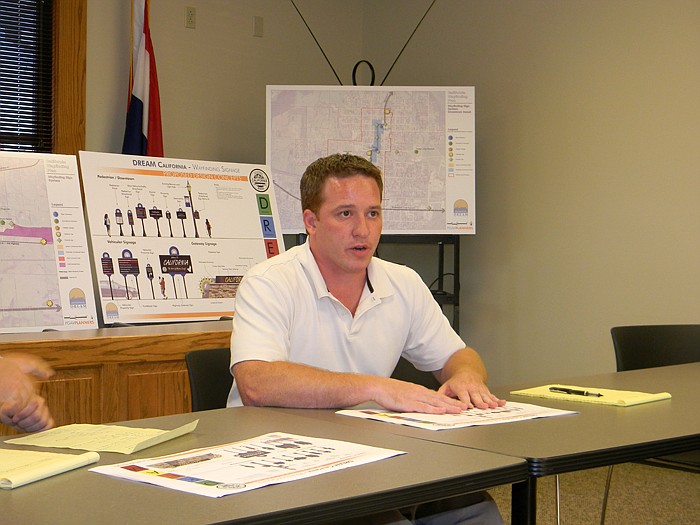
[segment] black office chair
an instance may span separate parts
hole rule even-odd
[[[197,350],[186,353],[185,358],[190,384],[193,412],[219,408],[224,408],[233,382],[233,378],[230,371],[230,348],[216,348],[215,349]]]
[[[616,357],[617,371],[623,371],[696,362],[700,361],[700,324],[684,324],[682,325],[645,325],[612,327],[611,332]],[[700,473],[700,450],[638,461],[650,465]],[[604,493],[601,524],[604,523],[609,491],[613,470],[612,464],[609,468]]]
[[[611,333],[615,352],[618,371],[631,370],[696,362],[700,361],[700,324],[685,324],[683,325],[656,325],[622,326],[612,328]]]
[[[439,382],[432,373],[418,370],[407,360],[405,358],[401,357],[391,376],[392,378],[414,383],[418,384],[434,390],[437,390],[440,386]]]

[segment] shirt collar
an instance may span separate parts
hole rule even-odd
[[[303,269],[314,289],[318,298],[331,295],[328,291],[324,280],[321,274],[317,264],[310,249],[308,238],[303,245],[299,246],[301,253],[299,259],[299,261]]]
[[[308,240],[300,247],[301,251],[299,259],[301,266],[309,279],[315,291],[318,298],[330,295],[325,282],[311,251]],[[393,295],[394,290],[384,268],[373,257],[367,269],[367,281],[366,285],[370,292],[377,297],[381,298]],[[371,286],[367,285],[371,282]]]

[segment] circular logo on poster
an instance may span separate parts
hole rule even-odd
[[[249,181],[252,186],[256,191],[260,192],[264,192],[268,190],[270,184],[270,180],[268,176],[263,170],[259,169],[255,169],[251,171],[249,177]]]
[[[216,487],[219,489],[225,490],[229,490],[233,489],[233,490],[246,488],[247,484],[237,483],[228,483],[226,484],[218,484]]]

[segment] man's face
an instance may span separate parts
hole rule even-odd
[[[304,210],[304,221],[309,237],[311,249],[324,278],[355,273],[364,273],[378,244],[382,228],[381,199],[379,189],[375,180],[365,175],[356,175],[346,178],[330,177],[325,181],[322,192],[322,204],[316,214],[310,210]]]

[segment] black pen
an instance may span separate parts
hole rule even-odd
[[[589,396],[596,397],[602,397],[604,394],[584,390],[580,390],[563,387],[551,387],[548,389],[553,392],[568,394],[573,395]]]

